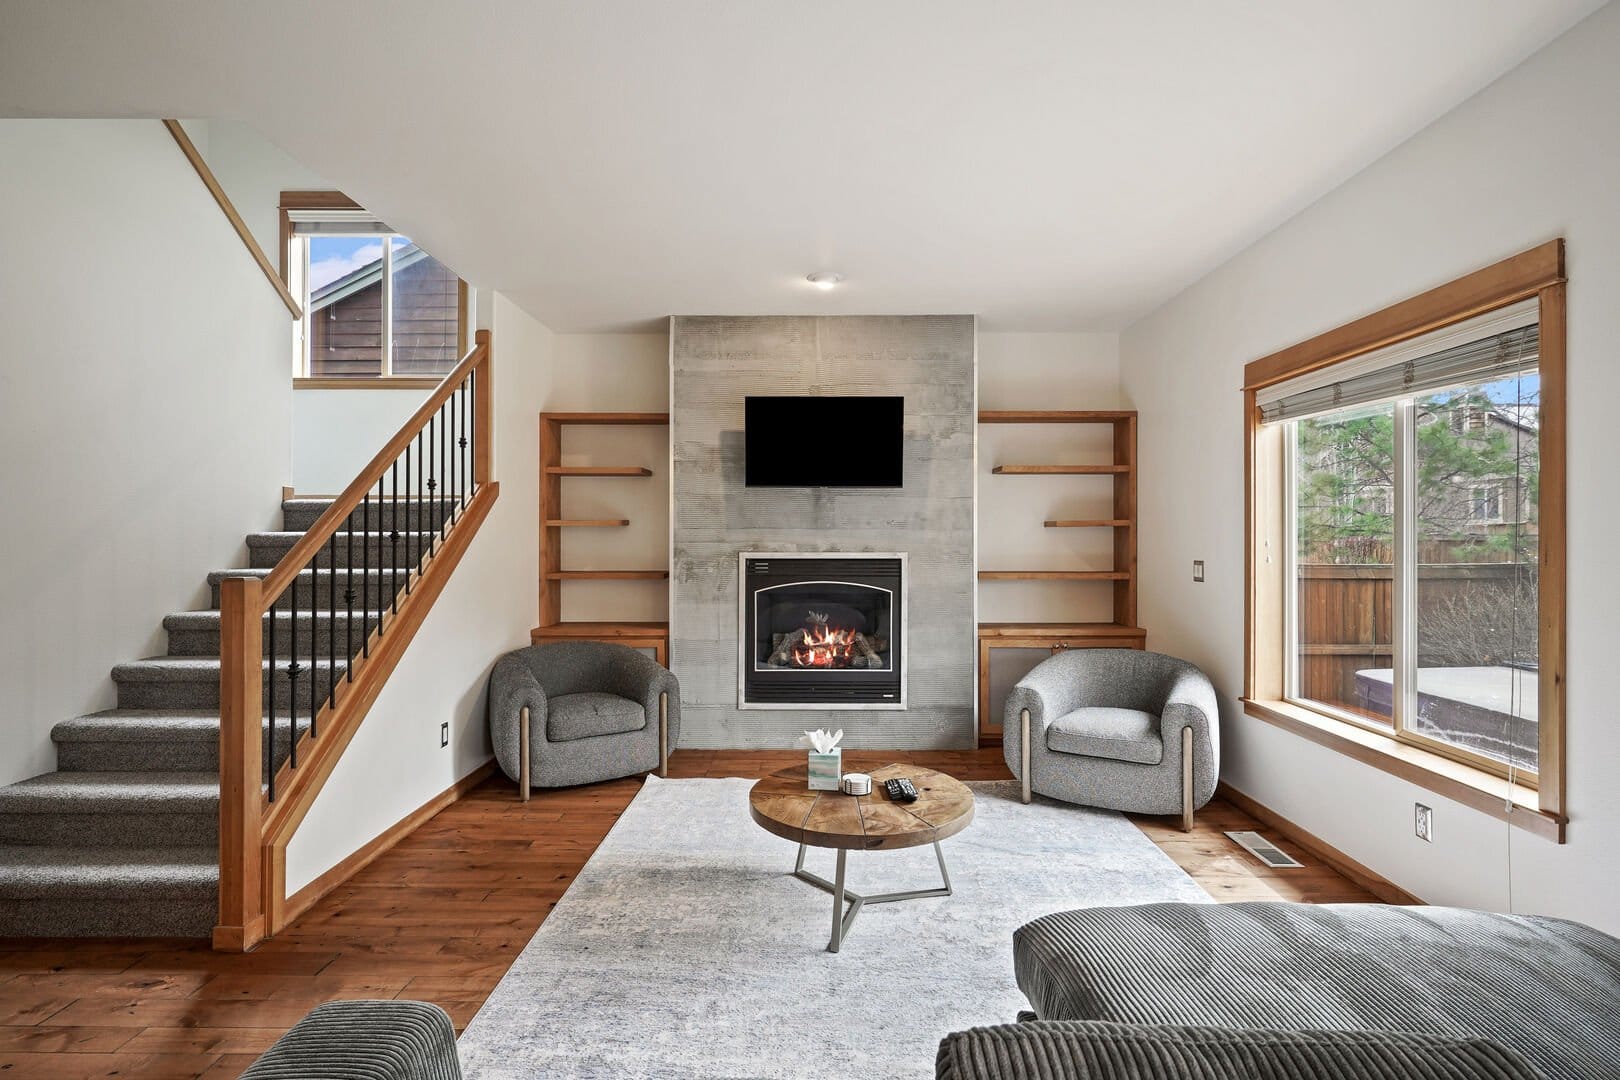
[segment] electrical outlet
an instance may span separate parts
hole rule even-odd
[[[440,740],[440,744],[441,748],[447,747],[449,740],[449,727],[448,722],[441,723]]]
[[[1433,812],[1430,807],[1419,803],[1414,803],[1414,827],[1415,835],[1424,842],[1433,842]]]
[[[1205,564],[1204,560],[1194,560],[1193,565],[1193,582],[1203,582],[1205,579]]]

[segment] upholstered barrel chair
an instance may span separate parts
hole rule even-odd
[[[1035,667],[1007,695],[1004,714],[1004,752],[1007,764],[1021,782],[1023,802],[1030,802],[1032,792],[1063,801],[1136,813],[1181,815],[1183,830],[1190,830],[1194,811],[1212,798],[1220,771],[1217,699],[1209,679],[1194,665],[1172,657],[1144,651],[1119,649],[1075,649],[1059,652]]]
[[[491,674],[489,702],[490,732],[497,762],[507,776],[519,782],[520,798],[526,800],[532,787],[572,786],[653,771],[666,776],[669,750],[678,737],[680,710],[678,682],[672,673],[641,652],[623,645],[585,641],[573,641],[521,648],[500,658]]]

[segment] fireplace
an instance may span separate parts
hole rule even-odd
[[[906,684],[903,634],[905,618],[905,554],[810,554],[745,552],[740,555],[739,666],[739,709],[904,709]]]

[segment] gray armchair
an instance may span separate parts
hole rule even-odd
[[[585,641],[570,641],[519,649],[500,658],[491,675],[489,702],[490,733],[497,761],[506,775],[519,783],[521,799],[527,800],[531,787],[570,786],[654,771],[666,776],[669,748],[677,739],[680,713],[679,688],[675,675],[646,655],[623,645]]]
[[[1211,799],[1220,773],[1217,700],[1209,679],[1193,664],[1157,653],[1120,649],[1074,649],[1055,654],[1028,673],[1007,696],[1004,714],[1004,752],[1007,764],[1022,784],[1022,800],[1029,803],[1032,791],[1063,801],[1136,813],[1181,814],[1183,830],[1191,829],[1193,812]]]

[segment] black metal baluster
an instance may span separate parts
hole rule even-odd
[[[399,485],[399,463],[397,457],[392,467],[392,518],[389,536],[391,595],[392,612],[397,615],[398,610],[399,584],[398,577],[400,570],[398,543],[400,539],[399,524],[400,520]],[[406,579],[408,584],[408,573]]]
[[[435,459],[434,449],[436,417],[430,417],[428,427],[427,452],[429,469],[433,466]],[[437,534],[436,529],[436,509],[428,514],[428,522],[434,523],[434,530],[427,538],[429,558],[436,553]],[[427,488],[429,503],[436,507],[436,488],[437,474],[435,470],[427,479]]]
[[[346,586],[344,595],[346,607],[345,612],[345,654],[347,680],[352,683],[354,675],[354,651],[352,645],[352,619],[355,596],[354,585],[353,542],[353,515],[352,510],[344,524],[346,539]]]
[[[313,734],[318,706],[318,697],[319,687],[317,661],[318,652],[317,635],[318,620],[317,616],[319,595],[318,584],[318,575],[320,556],[320,548],[316,547],[311,559],[311,594],[309,608],[310,627],[309,648],[310,725]],[[293,736],[296,740],[296,729]]]
[[[329,679],[327,701],[334,705],[337,692],[337,684],[339,680],[336,670],[335,624],[337,591],[336,531],[329,536],[327,548],[329,572],[329,603],[327,611]],[[312,714],[311,723],[311,735],[313,741],[317,736],[316,721]]]
[[[264,763],[267,776],[267,797],[270,802],[275,801],[275,778],[274,745],[276,714],[273,690],[277,654],[276,635],[276,606],[280,597],[272,599],[269,609],[267,682],[270,690],[268,702],[269,721],[264,738]]]
[[[289,764],[291,768],[297,768],[297,743],[296,720],[297,698],[297,679],[301,670],[297,660],[298,638],[298,614],[297,577],[301,577],[301,573],[295,577],[290,604],[289,643],[289,663],[287,669],[287,675],[289,683]],[[312,571],[311,582],[311,591],[313,600],[314,584]]]
[[[412,528],[416,546],[416,562],[419,572],[422,568],[424,539],[422,525],[424,518],[424,502],[423,498],[425,465],[424,450],[424,431],[419,429],[416,439],[417,471],[416,489],[415,493],[416,501],[413,509]]]
[[[370,504],[371,494],[369,489],[363,498],[362,523],[362,564],[360,604],[362,615],[362,656],[369,659],[369,604],[369,546],[370,524]]]
[[[470,445],[470,427],[471,373],[464,381],[461,392],[462,416],[462,434],[459,446],[462,458],[462,504],[464,511],[468,495],[472,487],[471,469],[468,459],[468,449]]]
[[[416,568],[412,559],[413,549],[412,530],[408,524],[405,529],[404,542],[406,559],[405,590],[408,597],[412,586],[412,576]],[[411,473],[411,446],[408,442],[402,454],[405,466],[406,511],[410,511]],[[396,508],[395,529],[399,530],[401,522]]]
[[[439,460],[439,475],[441,479],[439,504],[436,518],[441,540],[445,536],[446,524],[446,506],[449,494],[448,486],[443,482],[447,473],[448,442],[445,415],[446,405],[440,404],[439,417],[441,426]]]
[[[386,575],[382,566],[384,530],[383,523],[383,509],[388,505],[385,488],[386,474],[377,480],[376,486],[379,506],[377,535],[378,573],[378,607],[376,612],[379,641],[385,634],[384,617],[388,604],[384,582]],[[368,535],[368,553],[370,548]]]
[[[459,387],[453,392],[449,404],[452,427],[451,480],[452,499],[451,504],[451,519],[452,524],[459,518],[461,492],[460,467],[461,418],[459,407]]]

